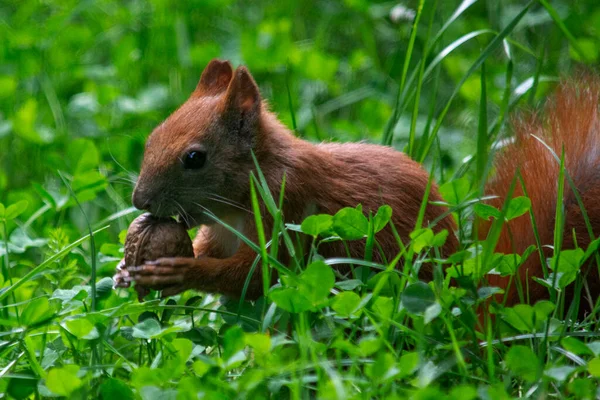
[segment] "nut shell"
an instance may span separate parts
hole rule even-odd
[[[179,223],[172,218],[163,218],[157,217],[148,213],[145,213],[136,218],[129,226],[125,242],[124,251],[124,256],[125,266],[136,266],[141,265],[147,261],[152,261],[164,257],[194,257],[194,254],[192,242],[183,224]]]

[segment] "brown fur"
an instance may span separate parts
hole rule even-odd
[[[527,192],[532,202],[532,209],[543,246],[553,246],[557,187],[559,175],[559,165],[546,147],[531,135],[537,136],[551,148],[560,157],[563,147],[565,152],[565,166],[582,198],[596,238],[600,233],[600,147],[600,125],[598,110],[600,84],[597,79],[587,77],[563,83],[558,89],[554,98],[547,104],[542,117],[533,117],[515,122],[516,141],[503,149],[496,162],[496,175],[486,189],[487,194],[500,196],[491,203],[501,208],[518,167],[523,178]],[[575,232],[577,243],[581,248],[586,249],[591,240],[573,191],[565,179],[564,194],[565,225],[562,249],[575,248],[573,232]],[[511,240],[507,227],[503,228],[496,250],[500,253],[521,253],[530,245],[536,244],[530,219],[527,214],[507,223],[514,240]],[[525,288],[525,277],[542,276],[542,267],[539,255],[533,253],[518,273]],[[588,282],[594,302],[600,289],[596,266],[589,271],[591,277]],[[530,280],[529,287],[531,300],[547,297],[547,289]],[[506,287],[508,279],[492,275],[489,280],[492,285]],[[508,304],[515,304],[519,299],[513,283],[508,295]],[[487,234],[489,224],[484,223],[481,233],[482,240]],[[523,193],[518,182],[513,196],[519,196]],[[545,257],[552,257],[552,250],[544,247]]]
[[[133,279],[140,284],[157,287],[171,286],[163,293],[172,294],[190,288],[239,296],[256,254],[221,226],[215,224],[202,213],[207,209],[234,226],[238,226],[247,237],[257,242],[254,216],[250,213],[249,176],[254,167],[251,155],[253,151],[273,193],[277,196],[285,173],[286,177],[284,216],[286,222],[299,223],[309,214],[320,213],[333,214],[342,208],[362,204],[365,213],[376,212],[379,206],[387,204],[393,208],[392,220],[405,244],[414,227],[428,180],[428,173],[407,156],[388,147],[366,144],[312,144],[297,138],[268,111],[249,72],[242,66],[233,73],[229,63],[213,60],[203,73],[197,89],[188,100],[152,133],[148,141],[141,172],[133,197],[134,205],[158,215],[183,214],[191,226],[203,224],[194,244],[197,259],[176,259],[138,268]],[[206,165],[201,170],[184,170],[181,160],[190,149],[203,149],[207,155]],[[388,261],[400,252],[391,230],[385,229],[376,236]],[[450,255],[458,244],[453,233],[455,227],[451,217],[445,217],[434,229],[451,231],[443,252]],[[347,256],[341,243],[332,243],[319,250],[324,257]],[[259,271],[251,279],[248,297],[257,297],[263,292]],[[446,211],[443,207],[428,205],[423,224],[429,223]],[[364,252],[364,241],[348,242],[351,256],[361,258]],[[435,184],[429,196],[430,201],[441,201]],[[272,221],[263,209],[267,233],[271,231]],[[424,271],[424,278],[431,278],[431,271]],[[178,273],[178,279],[169,276]]]

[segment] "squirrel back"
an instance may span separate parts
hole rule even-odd
[[[513,180],[519,172],[531,203],[531,207],[545,258],[551,257],[553,252],[549,246],[554,245],[554,232],[560,164],[548,148],[560,157],[564,148],[566,173],[570,176],[581,198],[594,234],[600,235],[600,129],[599,110],[600,83],[597,78],[586,76],[566,81],[561,84],[552,98],[548,101],[542,114],[516,120],[513,124],[515,132],[515,141],[502,149],[495,162],[495,176],[486,188],[486,194],[499,196],[489,203],[499,208],[503,205]],[[563,199],[564,215],[564,230],[562,249],[571,249],[577,246],[585,250],[591,240],[582,211],[569,182],[565,178]],[[495,252],[507,254],[522,254],[527,247],[537,244],[530,215],[526,214],[504,224]],[[524,288],[528,286],[531,300],[547,297],[547,289],[531,280],[532,276],[543,277],[543,268],[540,256],[534,252],[518,271]],[[594,302],[599,288],[597,271],[594,266],[583,271],[595,277],[587,280]],[[489,283],[495,286],[506,288],[509,279],[490,274]],[[508,290],[507,304],[514,304],[520,299],[513,283]],[[517,179],[513,197],[524,195],[521,182]],[[484,239],[490,227],[489,223],[484,223],[479,236]]]

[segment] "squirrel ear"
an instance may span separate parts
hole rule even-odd
[[[233,78],[229,84],[227,91],[227,103],[228,109],[238,111],[246,115],[257,115],[260,109],[261,99],[258,87],[250,73],[245,66],[239,66],[236,70]]]
[[[227,88],[232,78],[233,70],[229,61],[223,61],[216,59],[212,59],[204,70],[199,81],[194,93],[201,95],[215,95],[220,93]]]

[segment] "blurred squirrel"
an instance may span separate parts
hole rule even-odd
[[[365,213],[375,213],[380,205],[389,205],[393,208],[392,222],[404,244],[409,243],[427,187],[429,175],[421,166],[404,154],[388,147],[361,143],[331,143],[313,144],[295,137],[268,109],[251,74],[243,65],[234,71],[228,61],[213,60],[208,64],[190,98],[152,133],[147,142],[141,172],[133,194],[133,205],[158,216],[180,215],[189,227],[201,225],[194,243],[195,258],[162,258],[144,265],[126,267],[116,278],[118,286],[127,287],[132,281],[141,287],[163,290],[162,295],[167,297],[191,288],[239,297],[257,254],[227,229],[207,216],[207,211],[241,232],[252,241],[258,242],[254,216],[251,212],[249,177],[254,168],[253,152],[274,197],[278,198],[284,175],[286,180],[283,211],[286,222],[299,223],[307,216],[320,213],[334,214],[340,209],[361,204]],[[598,119],[598,85],[596,81],[585,79],[561,87],[547,109],[545,120],[516,123],[517,140],[503,150],[496,163],[496,176],[486,188],[486,194],[499,196],[491,203],[501,209],[518,167],[530,197],[542,245],[552,245],[559,165],[545,146],[529,134],[535,134],[558,154],[565,148],[566,166],[583,200],[594,232],[600,233],[600,206],[593,201],[600,193],[600,133]],[[433,232],[450,231],[440,256],[449,256],[457,250],[456,225],[445,207],[430,204],[442,200],[434,183],[428,195],[423,227],[437,220]],[[525,215],[510,222],[502,231],[496,250],[501,253],[520,253],[535,241],[529,217]],[[579,207],[571,190],[566,188],[564,198],[566,221],[563,249],[574,247],[574,231],[579,246],[585,249],[590,240]],[[349,241],[347,250],[340,241],[322,244],[318,252],[325,257],[364,257],[364,241]],[[399,254],[400,248],[392,230],[387,227],[375,235],[380,247],[374,254],[373,261],[391,260]],[[520,270],[521,279],[542,275],[541,260],[532,255]],[[246,299],[256,298],[264,292],[259,267],[250,279]],[[264,229],[268,235],[273,229],[273,220],[263,207]],[[533,282],[529,285],[532,298],[543,297],[544,288]],[[419,274],[420,279],[432,280],[432,268],[425,263]],[[507,279],[490,275],[490,284],[507,288]],[[508,293],[508,304],[518,300],[513,284]],[[482,223],[481,238],[485,238],[489,225]],[[513,196],[522,194],[518,186]]]

